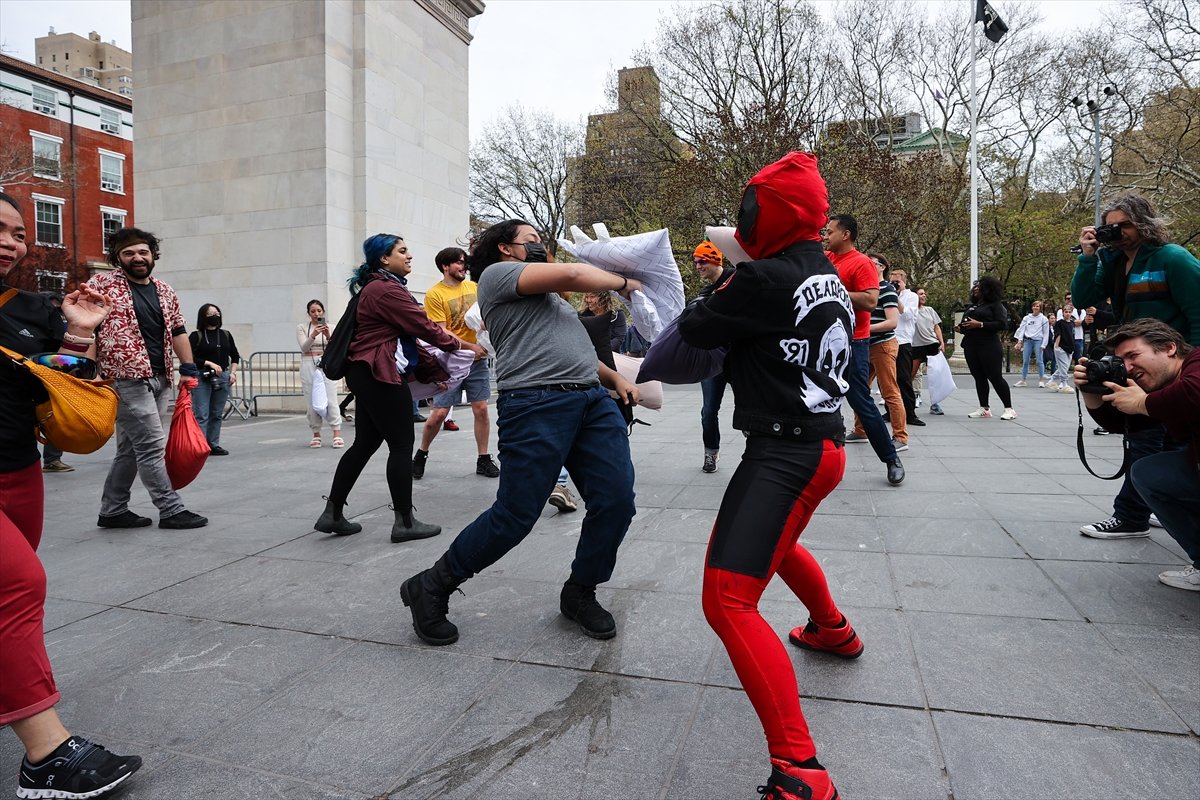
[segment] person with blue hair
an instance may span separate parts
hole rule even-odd
[[[412,255],[403,239],[397,235],[380,233],[368,238],[363,245],[365,259],[348,282],[351,294],[358,296],[355,321],[357,326],[347,352],[346,381],[357,401],[356,438],[339,461],[324,511],[314,525],[317,531],[347,536],[361,531],[362,525],[345,519],[343,509],[359,475],[383,442],[388,444],[387,480],[395,516],[390,539],[394,543],[436,536],[442,528],[416,520],[412,513],[412,464],[414,432],[410,418],[412,398],[408,384],[420,373],[424,380],[438,367],[416,343],[418,337],[445,351],[467,349],[481,356],[483,347],[459,339],[428,319],[423,308],[408,291],[406,277],[411,270]]]

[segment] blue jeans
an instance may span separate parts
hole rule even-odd
[[[453,575],[465,580],[499,560],[531,531],[559,477],[560,465],[565,465],[587,507],[571,571],[572,582],[593,586],[610,580],[618,550],[635,512],[633,484],[634,474],[626,428],[620,410],[603,387],[577,391],[517,390],[501,392],[497,402],[498,457],[503,464],[494,504],[460,533],[447,550]]]
[[[1143,457],[1132,465],[1129,473],[1135,487],[1148,506],[1158,517],[1164,528],[1179,544],[1195,567],[1200,568],[1200,474],[1186,447],[1181,449],[1169,449],[1163,452]]]
[[[219,446],[224,409],[229,396],[228,369],[217,377],[217,386],[213,386],[208,379],[201,378],[197,386],[191,392],[194,416],[200,428],[204,432],[210,447]]]
[[[1160,424],[1148,429],[1130,432],[1126,437],[1129,443],[1130,471],[1126,474],[1121,488],[1114,500],[1114,516],[1124,521],[1143,526],[1148,525],[1150,510],[1136,488],[1132,480],[1133,466],[1143,458],[1163,452],[1165,430]]]
[[[727,384],[723,373],[701,381],[703,402],[701,412],[703,446],[706,452],[717,452],[720,446],[719,413]]]
[[[1044,366],[1042,358],[1042,340],[1025,338],[1022,347],[1022,382],[1026,379],[1028,375],[1031,359],[1035,362],[1038,370],[1039,379],[1044,379]]]
[[[876,405],[871,398],[868,380],[870,361],[869,338],[854,340],[851,346],[851,361],[846,374],[850,386],[846,398],[853,411],[857,414],[873,448],[881,462],[889,463],[898,457],[889,432]]]

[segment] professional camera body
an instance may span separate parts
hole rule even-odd
[[[1128,378],[1128,373],[1122,361],[1114,355],[1105,355],[1095,360],[1089,359],[1084,366],[1086,370],[1088,382],[1078,387],[1080,392],[1102,395],[1111,394],[1112,390],[1103,383],[1112,382],[1124,386]]]
[[[220,377],[215,370],[211,369],[200,370],[200,379],[209,382],[214,389],[220,388]]]
[[[1095,236],[1097,243],[1106,244],[1119,241],[1122,237],[1120,224],[1107,224],[1101,225],[1095,227]]]

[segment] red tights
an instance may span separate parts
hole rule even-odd
[[[727,489],[710,541],[703,586],[703,606],[706,618],[724,644],[738,676],[761,721],[772,757],[802,762],[817,754],[802,712],[795,674],[784,644],[759,613],[758,602],[772,576],[778,573],[808,610],[812,620],[820,626],[835,627],[842,617],[829,591],[825,574],[813,555],[797,541],[821,501],[838,485],[844,472],[845,454],[834,442],[794,443],[751,437],[745,454]]]

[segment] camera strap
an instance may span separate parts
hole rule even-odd
[[[1082,405],[1079,390],[1076,386],[1076,395],[1078,415],[1077,448],[1080,459],[1083,465],[1091,475],[1102,480],[1115,480],[1124,476],[1130,465],[1130,454],[1128,437],[1123,434],[1122,439],[1123,460],[1119,469],[1113,476],[1103,476],[1096,473],[1087,462],[1084,445],[1084,425],[1082,413]]]

